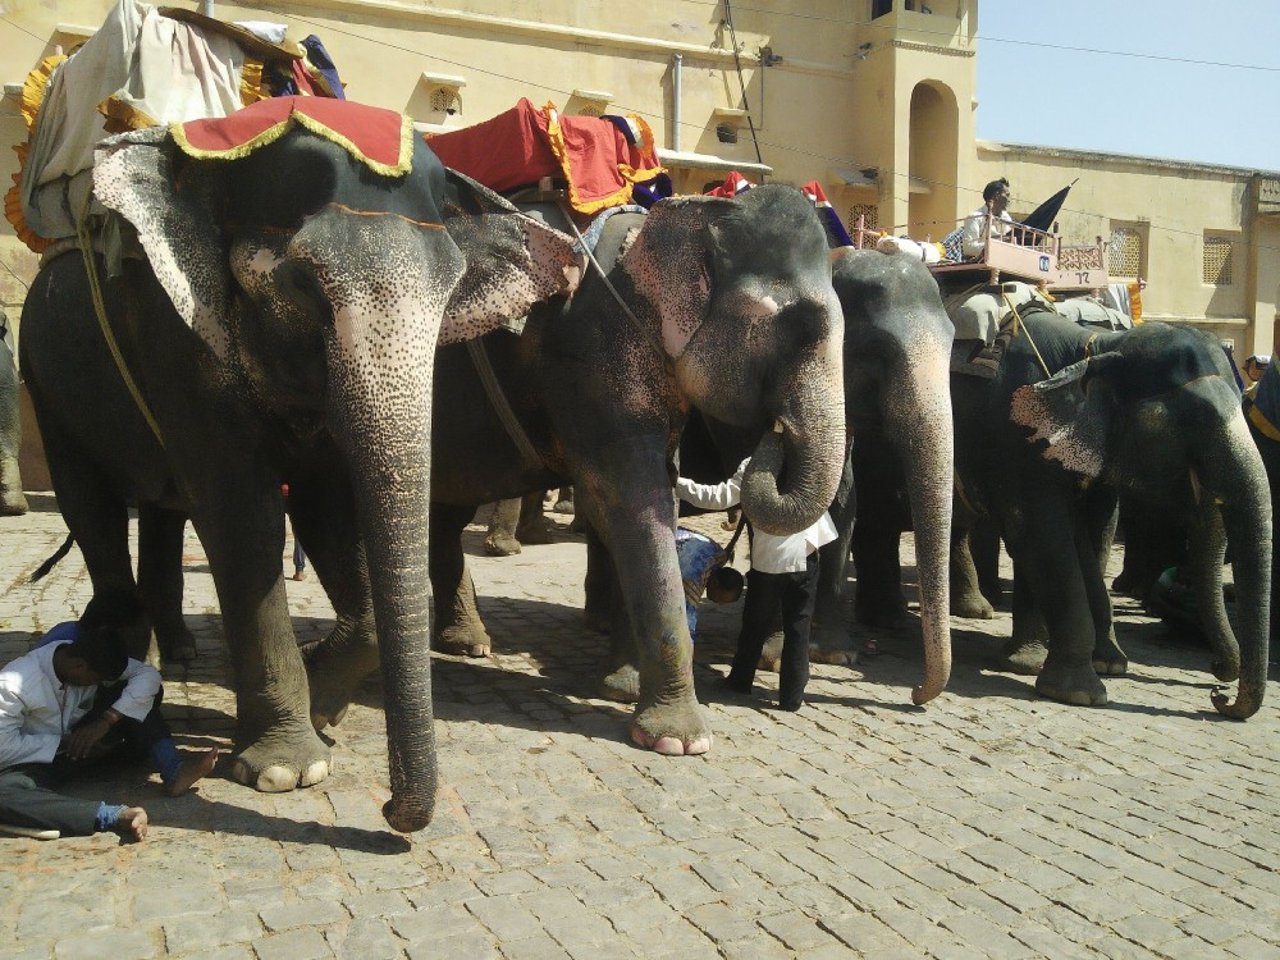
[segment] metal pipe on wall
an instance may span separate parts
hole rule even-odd
[[[682,116],[681,108],[682,66],[683,55],[676,52],[673,56],[672,69],[672,95],[673,99],[672,112],[672,149],[677,152],[681,152],[681,138]]]

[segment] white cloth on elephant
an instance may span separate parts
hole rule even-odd
[[[74,217],[79,217],[91,188],[95,144],[108,135],[100,105],[112,98],[160,124],[229,115],[242,107],[240,81],[245,55],[233,38],[160,15],[152,5],[122,0],[111,11],[100,28],[70,58],[58,65],[51,79],[30,138],[30,153],[24,168],[21,189],[24,220],[35,233],[50,240],[76,235]]]
[[[772,574],[805,572],[808,556],[837,537],[836,527],[825,510],[820,519],[802,531],[786,536],[773,535],[753,528],[751,536],[751,565],[754,570]],[[740,503],[742,479],[750,458],[742,462],[731,477],[719,484],[700,484],[683,477],[677,478],[676,485],[677,496],[686,502],[703,509],[726,510]]]

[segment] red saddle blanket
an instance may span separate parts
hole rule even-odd
[[[538,110],[524,97],[514,108],[471,127],[428,136],[428,143],[445,165],[461,172],[496,191],[507,190],[551,176],[563,176],[567,183],[570,202],[578,212],[591,213],[630,202],[633,185],[650,181],[662,172],[649,126],[635,114],[627,118],[636,143],[611,121],[596,117],[562,116],[552,103]]]
[[[413,145],[412,119],[392,111],[344,100],[301,96],[287,96],[261,100],[224,118],[196,120],[172,125],[171,131],[175,140],[184,152],[194,157],[228,159],[241,157],[279,138],[295,123],[341,146],[375,172],[388,176],[400,176],[410,171]]]

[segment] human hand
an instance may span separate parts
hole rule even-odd
[[[64,738],[63,745],[66,753],[71,759],[76,760],[84,759],[90,755],[94,747],[106,734],[110,729],[110,724],[104,719],[100,718],[73,731]]]

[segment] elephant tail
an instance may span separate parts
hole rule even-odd
[[[53,568],[60,561],[68,554],[75,541],[73,534],[69,534],[54,554],[44,561],[31,576],[30,582],[35,583],[47,575]]]

